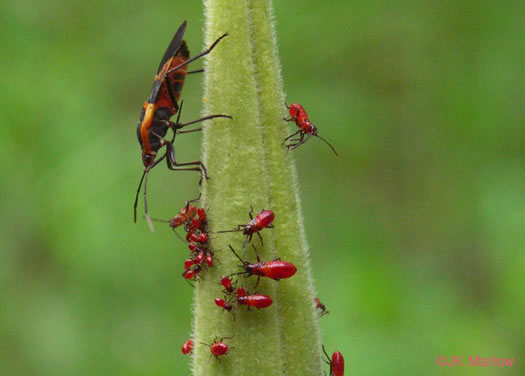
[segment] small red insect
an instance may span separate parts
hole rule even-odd
[[[235,273],[231,275],[240,274],[246,274],[246,278],[252,275],[257,275],[258,277],[255,287],[257,287],[261,277],[267,277],[276,280],[284,279],[292,277],[296,273],[297,269],[294,264],[276,259],[271,261],[263,262],[260,259],[254,247],[257,259],[257,263],[251,263],[242,259],[235,251],[230,244],[229,247],[236,257],[242,262],[242,267],[246,270],[243,272]]]
[[[203,208],[198,208],[198,209],[197,213],[201,224],[206,225],[207,225],[207,219],[205,211]]]
[[[200,223],[199,219],[195,218],[194,217],[191,221],[190,227],[188,228],[192,231],[196,231],[194,230],[200,229],[200,227],[201,223]]]
[[[266,308],[272,305],[273,301],[271,297],[264,295],[254,294],[256,295],[252,295],[240,296],[238,298],[238,304],[241,305],[248,305],[246,306],[257,308],[257,309]]]
[[[184,269],[186,270],[190,268],[190,267],[196,263],[196,260],[192,258],[189,258],[185,260],[184,265]]]
[[[298,131],[290,135],[283,140],[283,144],[289,139],[297,135],[300,136],[296,139],[290,140],[290,143],[286,147],[290,150],[295,149],[306,142],[310,137],[315,136],[319,138],[329,145],[333,151],[338,157],[338,154],[332,145],[322,137],[318,135],[318,130],[316,126],[311,123],[307,114],[302,105],[294,103],[289,106],[285,103],[291,117],[289,119],[283,118],[286,122],[294,121],[299,129]],[[307,136],[305,139],[305,134]]]
[[[197,255],[195,259],[196,263],[200,264],[204,261],[206,254],[206,252],[204,251],[200,251]]]
[[[219,298],[215,298],[215,300],[214,300],[216,305],[228,311],[232,311],[233,307],[230,303],[227,302],[223,299]]]
[[[188,200],[185,207],[181,209],[181,211],[175,216],[170,220],[168,222],[170,226],[174,229],[179,226],[185,224],[183,225],[187,225],[197,213],[198,208],[190,204]]]
[[[207,242],[208,240],[207,234],[205,233],[198,234],[194,232],[188,232],[188,234],[186,238],[188,242],[192,242],[199,243],[203,244]]]
[[[188,245],[188,249],[189,248],[191,252],[197,252],[200,248],[194,243],[189,243]]]
[[[329,364],[330,368],[330,376],[344,376],[344,359],[342,355],[339,351],[335,351],[332,355],[331,360],[327,353],[323,344],[322,348],[325,355],[327,359],[326,363]]]
[[[315,297],[314,300],[316,304],[316,308],[320,310],[319,318],[329,313],[328,309],[327,311],[325,305],[322,303],[321,302],[318,297]]]
[[[231,302],[229,302],[224,299],[219,298],[215,298],[215,300],[214,301],[217,306],[223,309],[223,311],[225,310],[231,313],[232,313],[234,322],[236,319],[236,315],[234,307]]]
[[[227,276],[223,276],[220,281],[221,285],[225,288],[225,293],[229,293],[230,295],[234,291],[232,283],[229,277]]]
[[[154,218],[150,218],[151,221],[164,223],[168,223],[177,236],[183,241],[179,234],[176,232],[176,228],[184,224],[184,228],[187,232],[190,227],[191,227],[194,220],[198,222],[198,221],[195,217],[198,213],[199,208],[198,208],[191,204],[192,203],[200,200],[201,194],[195,199],[190,200],[186,202],[185,206],[181,209],[179,213],[169,220],[158,219]]]
[[[241,285],[237,290],[237,301],[239,305],[245,305],[259,309],[268,307],[272,305],[273,301],[271,297],[265,295],[255,294],[251,295],[247,295],[245,290]]]
[[[205,260],[208,267],[212,267],[213,265],[213,253],[210,252],[212,251],[208,251]]]
[[[192,351],[194,346],[194,344],[193,339],[189,338],[182,346],[182,352],[185,356],[186,355]]]
[[[229,350],[234,347],[226,345],[223,341],[225,339],[231,339],[235,336],[230,336],[232,337],[224,337],[217,341],[217,337],[216,336],[212,344],[200,343],[209,347],[210,347],[211,354],[209,358],[210,360],[213,355],[216,359],[221,360],[217,357],[222,356],[228,354]]]
[[[202,269],[202,267],[198,264],[197,264],[192,267],[194,268],[186,269],[182,274],[182,276],[187,280],[194,279],[194,281]]]
[[[246,244],[251,241],[254,234],[258,234],[257,235],[263,245],[263,240],[259,232],[265,228],[273,228],[272,223],[275,217],[274,211],[268,210],[263,210],[253,219],[253,208],[250,209],[249,215],[251,220],[246,224],[237,225],[237,229],[219,231],[216,233],[234,232],[238,232],[242,231],[246,238],[243,245],[243,257],[245,256]]]

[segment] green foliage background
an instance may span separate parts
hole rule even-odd
[[[324,343],[330,351],[337,349],[344,353],[350,375],[465,375],[524,374],[525,351],[525,227],[525,53],[524,2],[515,1],[335,1],[293,0],[274,3],[287,101],[303,103],[323,137],[331,141],[342,155],[337,159],[323,142],[315,139],[294,152],[298,167],[306,229],[319,296],[332,313],[320,320]],[[2,375],[177,375],[190,373],[180,348],[190,333],[192,291],[180,276],[187,249],[162,225],[152,235],[143,222],[132,224],[132,205],[142,166],[135,130],[141,105],[149,93],[154,73],[173,32],[185,18],[190,22],[185,36],[194,55],[202,49],[202,4],[195,1],[110,1],[72,2],[60,0],[36,2],[23,0],[1,4],[0,158],[2,162],[0,252],[0,367]],[[196,196],[198,176],[159,169],[151,173],[150,202],[152,215],[167,219],[182,207],[185,200]],[[434,361],[438,355],[515,357],[517,363],[509,370],[440,369]],[[185,84],[183,118],[189,120],[201,115],[201,77],[190,77]],[[181,161],[200,157],[198,133],[178,138],[176,148]]]

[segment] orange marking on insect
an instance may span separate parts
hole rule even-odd
[[[145,113],[144,118],[142,122],[141,129],[141,136],[143,143],[144,153],[149,154],[151,150],[150,149],[149,139],[148,134],[148,129],[151,127],[154,113],[155,113],[156,105],[151,103],[146,102],[144,105]]]

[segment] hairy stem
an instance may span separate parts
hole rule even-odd
[[[211,232],[230,229],[249,221],[248,213],[252,205],[257,214],[263,208],[275,211],[275,229],[263,229],[264,248],[255,236],[253,242],[263,260],[270,260],[277,257],[295,264],[298,270],[294,277],[277,282],[263,279],[257,289],[259,293],[271,296],[275,302],[270,308],[248,311],[243,306],[238,310],[236,322],[227,312],[223,313],[214,303],[214,298],[222,296],[219,280],[222,275],[240,271],[239,262],[228,249],[228,243],[240,251],[244,238],[241,233],[212,234],[211,246],[220,262],[202,275],[195,294],[194,335],[197,344],[193,360],[194,376],[227,375],[323,375],[319,331],[313,301],[314,293],[306,243],[303,232],[295,170],[291,154],[280,144],[289,131],[283,119],[285,111],[275,37],[273,31],[271,2],[266,0],[207,0],[205,4],[206,12],[206,44],[208,45],[225,32],[230,33],[207,58],[205,78],[205,113],[225,113],[233,116],[233,120],[217,119],[207,122],[204,132],[204,158],[210,177],[203,185],[203,203],[208,213]],[[210,350],[199,342],[212,343],[215,337],[229,337],[233,335],[234,339],[224,341],[235,348],[219,362],[214,359],[208,361]],[[252,292],[256,279],[240,277],[238,282]],[[252,249],[248,246],[246,259],[255,260]]]

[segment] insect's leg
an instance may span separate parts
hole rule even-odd
[[[202,128],[195,128],[195,129],[179,131],[177,131],[177,134],[182,134],[195,132],[202,131]]]
[[[283,140],[282,144],[284,145],[286,141],[292,137],[296,136],[297,134],[301,132],[301,130],[298,130],[298,131],[290,135]]]
[[[297,142],[295,143],[291,143],[287,145],[287,147],[289,150],[293,150],[294,149],[304,142],[303,142],[305,134],[303,131],[301,131],[300,136],[297,140],[292,140]]]
[[[182,128],[192,124],[215,118],[227,118],[232,119],[232,116],[228,115],[220,114],[217,114],[213,115],[209,115],[190,122],[185,123],[181,124],[177,122],[178,123],[171,123],[170,126],[171,127],[176,130],[182,129]],[[182,132],[177,132],[180,133]]]
[[[283,117],[282,119],[287,122],[294,121],[294,119],[292,118],[286,119],[288,118]]]
[[[253,220],[253,215],[252,215],[254,211],[253,207],[254,206],[250,205],[250,209],[251,209],[249,213],[250,219]]]
[[[290,140],[290,143],[301,142],[304,138],[304,132],[300,131],[301,132],[299,136],[300,137],[295,138]]]
[[[210,53],[213,49],[219,42],[222,39],[227,36],[228,36],[228,33],[225,33],[216,40],[209,48],[198,55],[190,59],[189,59],[175,67],[167,71],[166,74],[168,74],[179,69],[184,66]]]
[[[324,345],[322,345],[323,352],[326,357],[328,360],[329,361],[324,361],[331,366],[330,358],[327,353],[325,349]]]
[[[187,71],[186,74],[190,74],[201,73],[205,71],[204,69],[197,69],[199,70]]]
[[[197,171],[201,171],[201,180],[203,175],[208,180],[207,170],[204,164],[200,161],[194,161],[190,162],[180,163],[176,161],[175,156],[173,145],[169,141],[165,141],[165,144],[168,150],[167,151],[168,156],[167,161],[168,168],[171,170],[185,170],[190,171],[192,170]],[[201,167],[189,168],[175,168],[181,166],[190,166],[193,165],[198,165]]]
[[[295,149],[306,142],[312,135],[309,134],[304,140],[302,140],[298,143],[290,147],[289,145],[289,150],[293,150]]]
[[[257,251],[255,246],[252,243],[252,247],[256,256],[257,262],[260,263],[260,258]]]
[[[203,192],[200,192],[198,197],[194,199],[187,201],[189,203],[196,202],[200,200],[202,193]]]
[[[263,241],[262,237],[259,232],[255,233],[257,234],[261,242],[261,245],[265,245],[263,243]]]

